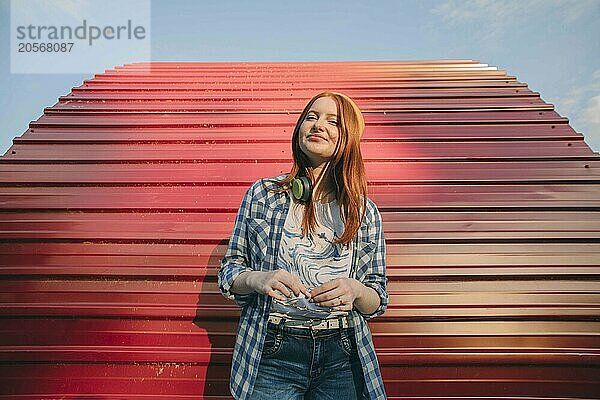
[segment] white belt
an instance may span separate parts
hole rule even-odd
[[[269,321],[277,325],[281,323],[285,326],[299,328],[317,330],[347,328],[352,325],[346,316],[321,320],[300,320],[288,319],[273,315],[269,315]]]

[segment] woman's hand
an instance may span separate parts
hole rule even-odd
[[[306,298],[310,298],[310,293],[307,288],[303,285],[298,277],[283,269],[278,269],[270,272],[256,271],[250,272],[247,278],[247,284],[255,291],[259,293],[264,294],[283,301],[287,300],[292,297],[292,292],[298,297],[302,292]]]
[[[357,280],[352,278],[343,277],[341,278],[337,278],[325,283],[311,291],[311,301],[321,306],[331,307],[335,310],[340,311],[351,311],[353,308],[354,302],[362,296],[366,287],[362,283]]]

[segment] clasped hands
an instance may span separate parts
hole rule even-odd
[[[355,279],[346,277],[335,278],[310,291],[303,285],[298,277],[283,269],[279,269],[274,271],[256,273],[249,277],[249,285],[258,293],[265,294],[277,299],[284,301],[292,297],[292,293],[296,296],[300,296],[301,293],[312,302],[318,305],[331,308],[338,311],[351,311],[355,300],[360,298],[363,295],[365,287],[362,283]]]

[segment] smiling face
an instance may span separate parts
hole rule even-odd
[[[310,160],[313,167],[317,167],[328,161],[334,155],[339,136],[339,121],[336,103],[331,97],[321,97],[314,101],[299,128],[299,147]]]

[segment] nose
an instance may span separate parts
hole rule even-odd
[[[313,125],[313,129],[316,130],[322,130],[323,126],[323,121],[321,119],[317,119],[314,123]]]

